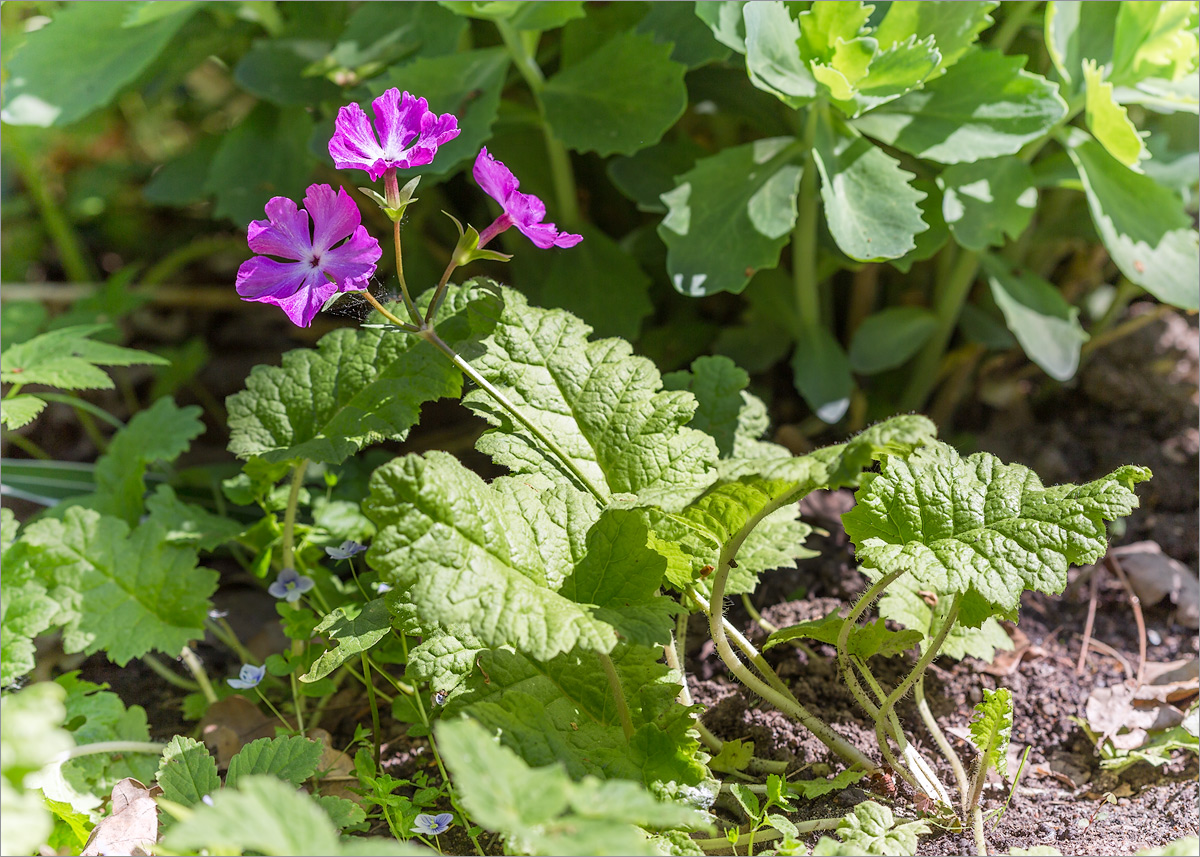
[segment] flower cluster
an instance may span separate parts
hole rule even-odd
[[[297,326],[308,327],[322,307],[338,293],[366,290],[383,251],[362,224],[358,207],[344,190],[316,183],[308,188],[302,209],[285,197],[273,197],[264,208],[268,219],[250,222],[247,238],[250,249],[257,255],[240,265],[236,281],[237,293],[245,300],[276,304]],[[362,169],[376,182],[383,176],[389,195],[384,209],[396,219],[403,215],[395,172],[431,164],[439,148],[460,135],[456,116],[431,112],[425,99],[391,88],[372,101],[374,122],[356,102],[340,108],[327,149],[338,169]],[[479,186],[501,206],[501,214],[481,233],[472,249],[481,250],[493,237],[514,226],[540,249],[572,247],[583,239],[580,235],[563,232],[545,221],[546,207],[538,197],[518,192],[519,182],[508,168],[483,148],[474,162],[473,175]],[[490,252],[473,258],[506,258]],[[373,199],[383,199],[368,190]]]

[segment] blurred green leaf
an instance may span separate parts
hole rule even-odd
[[[305,69],[325,54],[325,43],[299,40],[259,40],[240,59],[233,70],[234,78],[242,88],[258,97],[278,105],[311,105],[338,98],[340,89],[323,77],[304,76]]]
[[[847,355],[829,330],[824,327],[816,327],[799,336],[791,361],[795,386],[808,405],[823,422],[833,424],[841,420],[849,406],[854,385]]]
[[[931,311],[918,307],[891,307],[868,316],[858,327],[852,340],[849,355],[850,366],[856,372],[864,374],[875,374],[901,365],[916,353],[936,328],[936,319]]]
[[[721,44],[697,14],[693,3],[676,3],[650,2],[649,11],[636,27],[636,32],[649,34],[659,43],[669,42],[673,44],[671,59],[693,68],[712,62],[722,60],[729,56],[729,49]]]
[[[1129,118],[1126,109],[1114,101],[1113,84],[1104,80],[1103,72],[1090,60],[1085,60],[1082,70],[1086,87],[1086,119],[1089,130],[1111,155],[1125,165],[1140,172],[1139,163],[1147,154],[1143,137],[1149,135],[1140,133]]]

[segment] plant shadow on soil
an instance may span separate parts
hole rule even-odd
[[[1031,749],[1025,772],[1008,808],[987,834],[991,853],[1049,844],[1065,854],[1128,854],[1197,832],[1198,792],[1196,756],[1183,754],[1161,769],[1140,762],[1118,775],[1100,769],[1095,750],[1075,722],[1093,688],[1118,684],[1127,676],[1118,658],[1092,651],[1080,676],[1075,671],[1089,600],[1089,587],[1069,585],[1064,596],[1024,595],[1018,628],[1031,646],[1024,656],[999,669],[970,658],[960,663],[939,658],[927,679],[927,697],[944,730],[962,732],[983,688],[1010,687],[1016,704],[1012,743]],[[958,426],[972,433],[948,438],[966,452],[981,449],[1034,468],[1046,484],[1092,480],[1127,462],[1150,466],[1155,478],[1137,489],[1142,503],[1112,544],[1151,539],[1196,573],[1198,546],[1197,330],[1195,318],[1169,314],[1098,353],[1067,386],[1038,380],[1002,410],[976,403],[959,416]],[[812,495],[801,505],[806,519],[829,534],[813,534],[808,545],[822,552],[796,569],[767,573],[753,602],[769,621],[780,626],[825,615],[865,588],[838,516],[853,503],[851,492]],[[840,764],[813,736],[731,680],[700,624],[689,634],[688,672],[695,701],[709,706],[703,721],[721,738],[753,739],[757,756],[793,761],[799,778],[812,763]],[[832,666],[832,647],[816,644],[811,658],[797,648],[778,646],[767,657],[804,703],[825,716],[851,741],[872,753],[874,733]],[[180,716],[181,695],[136,661],[122,670],[95,655],[82,663],[83,678],[110,684],[128,704],[144,705],[156,740],[196,730]],[[461,406],[437,402],[400,452],[447,445],[487,476],[495,471],[469,448],[479,428]],[[1099,588],[1093,637],[1136,664],[1139,639],[1126,591],[1110,576]],[[1146,659],[1161,662],[1197,656],[1197,634],[1176,622],[1170,603],[1144,607],[1150,642]],[[423,771],[437,777],[426,739],[405,737],[407,726],[384,715],[384,771],[399,778]],[[227,600],[239,610],[230,619],[247,640],[275,617],[271,601],[233,565],[223,570],[223,584],[250,584]],[[365,698],[360,694],[334,700],[322,724],[343,747],[357,724],[370,723]],[[798,800],[797,820],[845,815],[858,801],[882,797],[856,786],[815,801]],[[949,785],[954,777],[931,743],[908,698],[898,711],[911,737]],[[920,841],[919,855],[974,854],[970,833],[936,832]],[[210,641],[197,649],[215,678],[236,672],[237,664]],[[220,396],[248,357],[233,353],[227,366],[206,368]],[[456,827],[440,838],[445,853],[473,853],[471,841]],[[736,603],[728,615],[757,643],[766,635]],[[984,792],[985,811],[998,810],[1009,793],[997,779]],[[892,664],[872,662],[883,681],[903,674],[907,655]],[[898,813],[913,815],[912,795],[903,784],[893,799]],[[1083,825],[1109,792],[1118,802],[1101,808],[1093,825]],[[202,460],[218,459],[221,447],[192,451]],[[969,765],[973,754],[964,740],[951,738]],[[485,833],[484,848],[498,854],[499,841]],[[276,359],[259,351],[251,362],[271,362]]]

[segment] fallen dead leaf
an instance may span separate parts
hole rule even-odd
[[[81,853],[81,857],[98,857],[102,855],[118,854],[139,857],[151,854],[158,837],[158,822],[156,796],[163,794],[159,786],[148,788],[134,778],[125,778],[114,785],[111,795],[112,813],[100,821],[93,830]]]
[[[356,793],[350,789],[360,784],[355,772],[353,759],[346,753],[333,747],[331,734],[322,728],[308,730],[307,737],[322,744],[323,750],[317,770],[321,793],[346,799],[364,805],[368,802],[361,794]]]
[[[997,677],[1006,677],[1017,671],[1024,660],[1047,656],[1049,653],[1043,647],[1032,644],[1028,636],[1015,626],[1009,627],[1005,626],[1013,643],[1013,649],[1006,651],[998,651],[991,664],[986,664],[980,667],[980,671]]]
[[[1185,701],[1200,693],[1200,660],[1193,658],[1161,663],[1147,662],[1144,668],[1144,684],[1135,692],[1135,699],[1142,701],[1154,701],[1173,704]]]
[[[222,770],[227,768],[230,760],[244,745],[259,738],[274,737],[276,720],[263,714],[252,702],[240,696],[230,696],[211,705],[201,723],[201,733],[203,742],[217,760],[218,768]]]
[[[1162,552],[1161,547],[1154,541],[1141,541],[1115,548],[1111,551],[1119,560],[1134,590],[1143,604],[1152,605],[1168,596],[1177,609],[1175,616],[1180,625],[1192,629],[1200,628],[1200,582],[1187,566]]]

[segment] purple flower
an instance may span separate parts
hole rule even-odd
[[[299,575],[295,569],[289,567],[281,570],[276,579],[268,588],[268,592],[278,599],[284,599],[290,602],[297,602],[302,594],[313,588],[314,582],[310,577]]]
[[[325,302],[336,292],[365,290],[382,252],[380,246],[361,224],[361,215],[356,205],[342,188],[335,192],[329,185],[315,184],[308,188],[304,201],[307,210],[298,208],[291,199],[274,197],[264,206],[268,220],[251,222],[248,229],[248,243],[251,250],[260,254],[241,264],[236,279],[237,293],[246,300],[279,305],[295,325],[307,327]],[[267,256],[278,256],[291,261],[281,262]],[[337,246],[333,246],[346,237],[350,239]]]
[[[329,153],[339,169],[363,169],[376,181],[389,169],[406,169],[426,165],[432,161],[439,146],[457,137],[460,132],[455,115],[447,113],[439,116],[429,110],[426,101],[392,87],[372,102],[375,118],[373,130],[365,112],[357,102],[341,107],[335,123],[335,132],[329,143]]]
[[[338,547],[326,547],[325,551],[330,558],[339,561],[348,559],[366,550],[367,546],[352,540],[346,540]]]
[[[485,246],[493,237],[514,225],[539,248],[546,249],[556,246],[563,248],[573,247],[582,240],[582,236],[558,231],[553,223],[543,223],[546,214],[545,205],[537,196],[518,192],[519,182],[505,165],[491,156],[485,147],[480,152],[476,159],[473,169],[474,178],[483,190],[501,205],[503,213],[480,234],[479,247]]]
[[[414,825],[412,829],[414,833],[426,835],[438,835],[446,831],[451,825],[453,818],[452,813],[442,813],[435,816],[423,813],[416,816]]]
[[[238,679],[227,679],[227,683],[233,688],[242,690],[254,688],[259,684],[265,675],[266,671],[266,666],[257,666],[246,664],[241,667]]]

